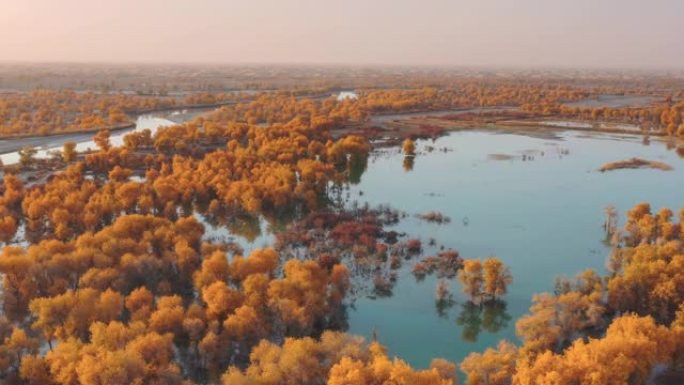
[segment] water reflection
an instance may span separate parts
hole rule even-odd
[[[462,333],[461,335],[462,339],[468,342],[476,342],[481,329],[482,319],[481,314],[482,310],[481,307],[469,301],[462,304],[460,312],[456,320],[456,324],[462,327]]]
[[[439,299],[435,301],[435,309],[439,317],[444,319],[448,318],[449,311],[456,303],[452,296],[447,297],[449,298]]]
[[[414,166],[414,161],[415,157],[413,156],[405,156],[403,160],[403,168],[405,172],[409,172],[413,170]]]
[[[496,333],[507,326],[511,318],[506,309],[506,302],[499,300],[491,300],[478,304],[468,301],[461,305],[460,312],[456,320],[457,325],[462,326],[462,339],[469,342],[476,342],[479,335],[483,330],[492,333]]]
[[[359,184],[361,180],[361,177],[367,168],[368,162],[368,157],[353,157],[348,163],[347,169],[349,182],[352,184]]]

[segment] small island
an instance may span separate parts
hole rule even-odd
[[[612,162],[607,163],[600,167],[599,171],[603,172],[615,170],[626,169],[635,169],[646,168],[657,169],[665,171],[670,171],[674,168],[668,164],[663,162],[641,159],[642,158],[632,158],[630,159]]]

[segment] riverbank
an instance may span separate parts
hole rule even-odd
[[[229,102],[181,106],[170,108],[163,108],[140,111],[133,113],[133,121],[118,125],[102,127],[84,129],[66,132],[52,133],[38,136],[34,135],[16,135],[0,137],[0,154],[5,154],[17,151],[25,147],[44,148],[49,148],[60,147],[62,143],[69,141],[78,142],[83,142],[92,139],[94,134],[103,129],[107,129],[112,133],[117,133],[131,131],[136,128],[136,122],[138,118],[145,115],[160,114],[176,111],[191,110],[212,110],[220,107],[237,103],[237,101]]]
[[[75,132],[61,133],[57,133],[41,136],[3,137],[0,141],[0,154],[4,154],[17,151],[25,147],[54,147],[55,143],[71,141],[76,142],[90,140],[94,134],[103,128],[93,129],[80,130]],[[137,123],[133,122],[116,126],[105,127],[112,132],[118,132],[135,129]]]
[[[524,113],[510,107],[493,107],[480,109],[464,109],[447,114],[443,111],[437,112],[410,112],[403,114],[393,114],[390,119],[380,116],[371,118],[370,122],[373,129],[381,133],[398,139],[406,137],[431,137],[447,131],[475,129],[484,129],[515,131],[522,130],[540,132],[556,132],[560,130],[580,131],[610,134],[637,135],[664,137],[668,136],[667,132],[660,130],[644,130],[636,125],[622,122],[570,120],[559,117],[526,117]]]
[[[0,154],[16,151],[26,146],[33,147],[41,147],[48,146],[56,141],[81,141],[90,139],[96,133],[101,130],[106,129],[112,132],[118,132],[135,128],[137,118],[143,115],[148,115],[158,113],[163,113],[172,111],[189,110],[212,109],[235,104],[242,101],[231,101],[229,102],[223,102],[207,104],[189,105],[184,105],[144,110],[129,111],[132,121],[116,125],[81,129],[62,132],[49,133],[44,135],[26,134],[17,134],[0,136]]]

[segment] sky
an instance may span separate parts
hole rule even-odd
[[[0,62],[137,62],[242,64],[246,63],[477,66],[540,67],[663,68],[684,68],[684,0],[134,0],[0,0]]]

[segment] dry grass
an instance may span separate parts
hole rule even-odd
[[[642,159],[638,158],[630,158],[632,159],[610,162],[605,164],[598,170],[602,172],[623,169],[633,169],[646,168],[657,169],[665,171],[669,171],[673,169],[670,165],[662,162]]]

